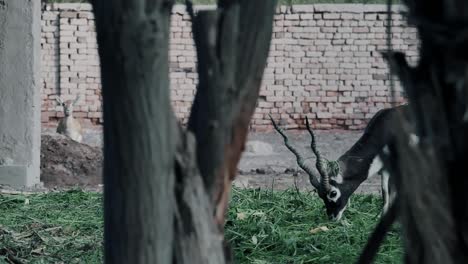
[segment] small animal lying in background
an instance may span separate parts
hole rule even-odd
[[[77,142],[81,143],[83,137],[82,134],[82,128],[78,120],[73,117],[73,108],[75,104],[79,101],[80,97],[78,95],[74,101],[68,100],[64,102],[57,96],[56,100],[63,108],[64,113],[64,117],[60,119],[57,129],[57,133],[62,134],[68,137]]]

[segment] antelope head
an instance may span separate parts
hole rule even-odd
[[[327,216],[328,214],[329,219],[336,221],[340,220],[345,209],[352,191],[345,191],[338,186],[342,183],[337,179],[341,178],[341,166],[339,161],[329,161],[323,157],[317,148],[315,136],[306,117],[306,126],[311,138],[311,148],[316,157],[316,167],[318,174],[310,167],[306,164],[304,159],[294,147],[289,142],[288,138],[284,132],[275,122],[270,115],[270,118],[276,131],[283,137],[286,147],[296,156],[297,164],[308,174],[310,183],[314,186],[319,196],[323,201],[325,205]]]
[[[76,100],[68,100],[64,102],[58,97],[56,99],[59,105],[63,107],[65,117],[71,117],[73,114],[73,108],[75,104],[79,101],[80,97],[80,95],[79,95],[74,99]]]

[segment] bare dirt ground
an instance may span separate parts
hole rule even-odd
[[[100,191],[102,187],[102,132],[98,130],[86,130],[82,144],[77,143],[63,136],[57,134],[51,129],[43,129],[41,155],[41,179],[44,184],[44,188],[34,188],[29,191],[59,190],[78,187],[90,190]],[[281,137],[275,132],[267,133],[251,133],[244,153],[239,166],[239,174],[233,185],[244,188],[264,188],[283,189],[296,187],[302,190],[311,190],[312,188],[305,173],[300,170],[293,155],[284,145]],[[316,131],[318,146],[324,156],[330,159],[336,159],[350,147],[361,135],[361,131]],[[305,131],[287,131],[291,141],[313,166],[315,159],[310,149],[310,136]],[[357,192],[374,193],[380,192],[380,179],[372,178],[361,185]]]
[[[296,162],[295,156],[289,151],[283,143],[282,137],[277,133],[273,131],[268,133],[250,133],[247,147],[239,166],[240,173],[234,183],[238,187],[286,189],[296,186],[301,190],[309,190],[313,189],[310,184],[307,175],[299,167]],[[331,160],[336,159],[347,150],[358,140],[363,131],[326,130],[328,131],[315,131],[317,141],[317,145],[323,156]],[[315,158],[310,148],[310,135],[305,131],[286,131],[290,141],[314,168]],[[362,184],[356,192],[373,193],[380,193],[380,178],[371,178]]]
[[[43,134],[41,138],[41,180],[47,188],[77,186],[84,186],[88,187],[101,185],[103,155],[100,147],[95,147],[85,144],[78,143],[66,137],[56,133]]]

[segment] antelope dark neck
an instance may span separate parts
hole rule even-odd
[[[343,181],[357,181],[359,185],[360,183],[367,179],[370,166],[374,159],[379,153],[393,138],[393,122],[397,121],[398,116],[396,111],[407,111],[407,105],[398,106],[398,107],[383,109],[377,112],[372,118],[365,129],[363,134],[353,146],[338,159],[346,172],[343,176]]]

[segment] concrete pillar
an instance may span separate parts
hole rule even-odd
[[[41,110],[40,93],[40,52],[41,0],[0,0],[0,185],[8,185],[18,187],[30,187],[39,183],[40,169],[40,114]]]

